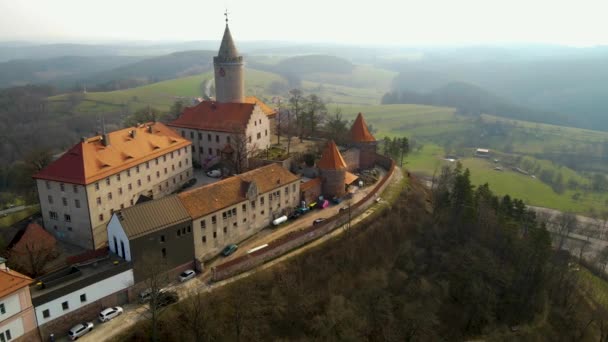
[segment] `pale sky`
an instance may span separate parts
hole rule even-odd
[[[230,27],[236,41],[267,40],[331,42],[350,44],[388,44],[395,45],[505,43],[548,43],[583,46],[608,44],[608,0],[378,0],[370,1],[348,0],[216,0],[8,0],[0,0],[0,40],[46,40],[59,41],[114,40],[219,40],[223,31],[224,21],[223,11],[227,7],[230,14]]]

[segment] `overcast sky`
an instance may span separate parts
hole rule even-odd
[[[353,0],[161,0],[0,0],[0,40],[69,40],[73,41],[104,40],[219,40],[223,31],[224,8],[228,8],[232,33],[236,40],[273,40],[391,44],[405,45],[420,44],[512,43],[517,42],[552,43],[581,46],[608,44],[608,0],[375,0],[371,1]]]

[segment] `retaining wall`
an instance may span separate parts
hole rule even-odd
[[[266,248],[257,251],[240,257],[212,268],[212,280],[217,281],[222,280],[243,272],[247,271],[312,241],[348,223],[349,217],[348,209],[321,224],[309,227],[299,231],[292,232],[268,244]],[[373,204],[378,194],[382,193],[388,185],[388,181],[395,172],[395,165],[394,161],[383,156],[378,155],[377,163],[383,167],[386,165],[387,173],[375,186],[373,190],[362,199],[351,206],[350,218],[355,217],[363,213],[369,206]]]

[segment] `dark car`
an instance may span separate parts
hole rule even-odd
[[[188,188],[196,184],[197,180],[196,178],[192,178],[182,185],[181,188],[183,190]]]
[[[160,294],[158,304],[161,307],[167,306],[175,303],[179,301],[179,297],[176,291],[165,291],[161,293]]]
[[[317,218],[319,219],[315,219],[313,222],[313,226],[314,225],[320,224],[326,220],[326,218]]]
[[[289,217],[289,219],[296,219],[302,215],[300,212],[296,211],[292,213]]]
[[[226,257],[230,255],[235,252],[238,248],[238,245],[234,244],[231,244],[227,246],[222,250],[221,254]]]

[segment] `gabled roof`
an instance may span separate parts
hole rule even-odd
[[[239,175],[234,176],[209,185],[178,194],[182,203],[193,219],[201,217],[247,200],[247,192],[252,182],[256,185],[259,194],[265,193],[277,188],[284,186],[289,183],[299,180],[299,177],[293,174],[281,166],[276,164],[271,164]]]
[[[108,146],[104,145],[103,136],[96,136],[85,140],[75,145],[47,167],[33,176],[33,178],[50,180],[83,185],[89,184],[145,162],[175,150],[191,145],[190,141],[181,137],[170,128],[160,123],[149,123],[127,128],[108,133]]]
[[[272,116],[276,114],[277,112],[276,110],[272,108],[256,97],[254,96],[246,96],[244,100],[245,103],[255,104],[259,106],[266,116]]]
[[[334,141],[332,140],[327,144],[319,161],[316,165],[321,169],[330,170],[334,170],[345,169],[347,166],[336,145]]]
[[[375,139],[369,131],[368,127],[363,117],[362,113],[358,113],[358,114],[351,128],[350,133],[352,142],[375,142]]]
[[[230,31],[227,23],[225,29],[217,57],[225,59],[232,59],[238,57],[238,53]]]
[[[36,223],[30,223],[25,229],[20,239],[12,246],[11,251],[13,253],[24,255],[30,250],[50,249],[54,248],[56,244],[56,240],[54,236],[46,231],[46,230]]]
[[[2,298],[13,293],[18,290],[31,284],[33,281],[32,279],[20,273],[13,270],[9,270],[8,268],[4,270],[0,270],[0,298]]]
[[[300,191],[303,192],[308,190],[316,186],[320,186],[322,182],[320,177],[316,177],[316,178],[310,180],[302,183],[300,186]]]
[[[149,201],[118,211],[116,214],[126,234],[129,239],[135,238],[190,220],[190,216],[176,195],[166,197]]]
[[[255,105],[250,103],[222,103],[210,101],[204,101],[195,106],[186,108],[178,118],[172,122],[168,124],[169,126],[211,131],[234,133],[244,132],[253,112]]]

